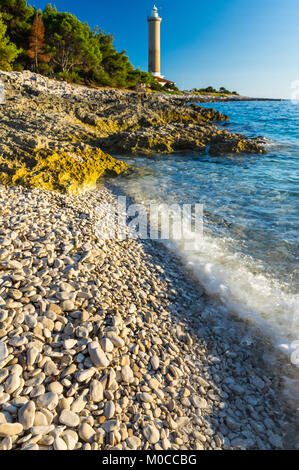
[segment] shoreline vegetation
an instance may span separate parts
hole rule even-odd
[[[163,87],[151,74],[134,67],[130,62],[125,50],[118,52],[114,44],[114,38],[112,34],[106,33],[97,27],[92,30],[86,22],[82,22],[73,14],[59,11],[50,4],[46,5],[43,11],[37,9],[28,4],[26,0],[1,0],[0,9],[0,70],[17,71],[30,70],[48,77],[67,81],[71,83],[100,87],[106,86],[118,88],[128,88],[132,89],[140,87],[158,91],[180,92],[173,83],[169,82]]]
[[[198,96],[200,101],[221,100],[251,100],[256,98],[242,97],[235,91],[229,91],[223,86],[216,90],[213,86],[181,92],[171,80],[163,86],[149,73],[134,67],[130,62],[125,50],[118,52],[114,44],[114,36],[101,30],[98,26],[92,30],[86,22],[82,22],[71,13],[59,11],[49,3],[45,7],[43,11],[37,9],[25,0],[1,0],[0,9],[0,69],[7,71],[17,71],[30,70],[46,77],[69,82],[69,83],[94,87],[109,87],[123,89],[143,89],[149,92],[176,95]]]

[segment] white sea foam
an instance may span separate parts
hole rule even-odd
[[[214,296],[231,311],[235,312],[242,318],[252,322],[270,337],[274,345],[286,353],[291,354],[293,341],[299,340],[299,296],[285,291],[281,282],[258,270],[254,260],[242,253],[232,252],[228,246],[232,245],[224,238],[219,238],[209,235],[205,235],[197,241],[196,251],[184,251],[184,241],[170,241],[164,242],[169,248],[180,254],[181,258],[198,279],[200,284],[208,295]],[[187,239],[190,243],[190,233]]]
[[[210,296],[211,300],[207,305],[203,304],[200,309],[202,317],[208,317],[216,321],[215,328],[220,332],[228,327],[227,313],[231,312],[262,331],[263,335],[268,337],[276,348],[285,353],[289,364],[299,367],[299,296],[289,291],[287,286],[281,281],[274,278],[272,273],[267,273],[262,263],[238,250],[238,244],[236,240],[208,232],[203,235],[191,232],[189,222],[184,227],[183,231],[184,237],[180,240],[160,240],[163,244],[181,258],[186,267],[197,279],[201,288]],[[289,397],[296,400],[299,384],[298,378],[284,377],[285,391]],[[139,185],[130,185],[131,193],[133,192],[135,201],[148,207],[154,200],[146,197]],[[249,337],[240,338],[240,342],[249,343],[253,340]],[[267,358],[271,361],[275,360],[274,356]],[[190,246],[194,247],[190,251]]]
[[[192,271],[207,294],[215,298],[230,311],[236,313],[240,318],[245,319],[260,328],[271,340],[274,346],[291,356],[293,342],[299,339],[299,295],[289,291],[287,286],[280,280],[274,278],[272,273],[267,273],[262,263],[238,250],[238,244],[237,240],[216,235],[206,231],[203,236],[190,232],[188,223],[184,231],[184,238],[180,240],[162,240],[165,245],[179,255],[187,267]],[[154,201],[149,194],[145,194],[142,186],[135,182],[129,189],[135,200],[147,206]],[[196,247],[191,251],[185,249],[192,244]],[[157,190],[157,200],[159,200],[159,195]]]

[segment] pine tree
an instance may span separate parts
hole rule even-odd
[[[32,24],[33,19],[36,13],[36,9],[28,5],[27,4],[26,0],[0,0],[0,11],[3,17],[3,21],[7,28],[7,35],[13,43],[15,43],[18,48],[27,50],[28,46],[28,40]]]
[[[30,59],[34,61],[34,68],[35,72],[38,72],[38,65],[40,61],[46,63],[50,61],[50,57],[44,52],[45,46],[45,40],[44,36],[45,34],[45,30],[42,18],[40,13],[37,13],[35,17],[33,22],[29,39],[29,48],[27,54]]]
[[[17,56],[18,56],[19,52],[17,48],[14,44],[10,42],[6,35],[6,26],[3,22],[2,20],[2,16],[0,13],[0,69],[5,70],[11,70],[11,65],[14,61]]]

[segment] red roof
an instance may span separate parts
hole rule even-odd
[[[159,77],[155,76],[157,77],[155,77],[157,81],[164,83],[173,83],[175,82]]]

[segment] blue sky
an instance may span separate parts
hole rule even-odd
[[[162,17],[161,32],[161,72],[169,79],[175,81],[181,89],[199,88],[211,85],[218,87],[223,86],[249,96],[290,98],[292,81],[299,79],[299,0],[157,0],[157,6]],[[114,34],[116,46],[119,50],[126,49],[133,65],[147,71],[147,18],[155,0],[130,0],[125,2],[120,0],[103,1],[97,0],[55,0],[54,3],[59,11],[68,11],[74,14],[82,21],[87,21],[92,28],[97,25],[106,32]],[[30,4],[42,9],[49,2],[41,0],[29,0]]]

